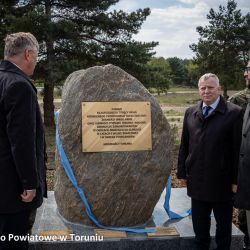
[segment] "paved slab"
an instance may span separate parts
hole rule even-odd
[[[161,226],[168,227],[175,227],[181,236],[168,236],[149,239],[146,234],[139,234],[127,233],[127,239],[112,238],[101,241],[94,232],[94,228],[73,224],[66,221],[57,213],[57,206],[54,197],[54,192],[50,192],[42,207],[38,209],[36,220],[33,229],[33,236],[39,235],[42,231],[51,230],[64,230],[69,229],[73,230],[74,235],[70,236],[72,240],[68,241],[63,240],[59,241],[45,240],[47,241],[31,241],[30,249],[56,250],[71,249],[89,249],[87,250],[96,249],[108,250],[119,249],[117,250],[144,249],[148,250],[157,249],[169,249],[173,250],[178,249],[193,249],[194,232],[193,231],[191,217],[187,217],[180,220],[170,220],[163,207],[165,196],[165,190],[164,190],[159,201],[154,210],[152,218],[145,226],[150,227],[157,227]],[[171,197],[170,206],[173,211],[179,213],[183,212],[190,208],[190,199],[186,195],[186,188],[173,188]],[[233,225],[233,232],[232,245],[231,249],[235,250],[242,249],[243,235],[239,229]],[[212,240],[211,249],[213,249],[215,245],[214,241],[215,229],[215,221],[213,215],[212,218],[211,232]]]

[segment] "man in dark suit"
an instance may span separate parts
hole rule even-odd
[[[250,102],[250,78],[247,76],[250,75],[250,74],[248,71],[248,69],[247,68],[244,72],[244,76],[246,87],[245,89],[231,96],[228,100],[228,101],[233,103],[241,107],[245,111],[249,102]],[[250,249],[248,229],[247,225],[246,210],[244,209],[239,209],[238,212],[238,224],[240,229],[244,234],[244,244],[243,249]],[[242,144],[245,138],[246,137],[242,137]],[[249,66],[250,69],[250,60],[248,64]],[[240,165],[239,167],[239,173],[240,171]],[[243,123],[243,128],[244,126],[244,121]],[[238,187],[239,189],[239,184]]]
[[[239,152],[241,137],[241,132],[243,113],[241,108],[231,103],[227,103],[220,94],[220,86],[218,77],[212,73],[208,73],[201,77],[198,84],[199,94],[202,100],[196,105],[187,109],[185,114],[183,128],[181,143],[179,153],[177,177],[187,184],[187,193],[191,197],[192,207],[192,218],[195,235],[195,249],[209,249],[210,243],[210,234],[211,212],[213,211],[216,222],[216,237],[217,249],[229,250],[231,242],[232,212],[232,194],[236,192],[237,188],[237,172]]]
[[[28,240],[13,240],[14,235],[18,239],[22,236],[26,235],[29,228],[29,218],[31,212],[42,204],[45,188],[44,141],[44,135],[43,126],[36,94],[36,89],[33,85],[29,77],[33,74],[37,61],[39,46],[37,40],[32,34],[20,32],[8,35],[5,39],[4,60],[0,62],[0,195],[1,199],[0,206],[0,232],[1,238],[0,245],[0,249],[28,249]]]
[[[245,245],[243,249],[250,249],[249,239],[250,237],[250,181],[250,100],[249,98],[248,102],[244,117],[243,123],[242,134],[242,139],[240,151],[239,169],[238,182],[238,187],[236,196],[235,201],[235,207],[237,207],[245,210],[246,212],[246,226],[245,231],[246,235],[245,236],[248,240]],[[249,82],[250,80],[250,59],[247,66],[247,75]]]

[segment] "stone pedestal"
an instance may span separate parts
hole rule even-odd
[[[194,250],[194,234],[192,224],[191,216],[185,218],[181,220],[174,220],[170,221],[163,207],[165,195],[165,190],[164,190],[153,212],[152,219],[148,222],[147,227],[174,227],[180,235],[178,236],[169,236],[150,238],[145,234],[139,234],[127,233],[127,238],[114,238],[104,239],[104,241],[54,241],[40,241],[30,242],[30,250],[69,250],[67,249],[76,250],[125,250],[130,249],[137,250],[163,250],[167,249],[176,250]],[[65,223],[57,212],[57,207],[54,196],[54,192],[49,192],[48,197],[43,204],[38,210],[36,220],[33,229],[33,235],[38,235],[45,231],[56,230],[64,230],[69,229],[73,231],[76,235],[81,236],[95,235],[94,230],[95,229],[87,226]],[[181,213],[190,208],[190,198],[186,196],[186,188],[172,188],[170,207],[174,212]],[[241,250],[243,245],[243,233],[236,227],[232,224],[232,239],[231,250]],[[216,223],[213,215],[211,218],[211,228],[210,232],[212,240],[211,247],[210,249],[215,249],[215,233]]]

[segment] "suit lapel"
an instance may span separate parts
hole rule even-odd
[[[248,105],[244,115],[243,129],[242,130],[243,135],[245,135],[249,133],[250,131],[250,103],[248,103]]]

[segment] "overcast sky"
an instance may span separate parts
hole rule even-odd
[[[143,41],[158,41],[159,45],[155,48],[156,56],[171,57],[176,56],[180,58],[192,58],[195,54],[190,50],[189,45],[193,43],[197,43],[199,35],[196,31],[196,27],[208,24],[206,16],[209,12],[210,8],[214,8],[217,12],[220,4],[226,7],[227,0],[120,0],[119,3],[114,6],[116,10],[121,9],[127,12],[133,11],[139,8],[144,8],[148,7],[151,9],[151,13],[143,24],[139,34],[134,37],[136,40]],[[237,8],[241,10],[244,15],[250,11],[250,0],[236,0],[237,4]]]

